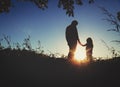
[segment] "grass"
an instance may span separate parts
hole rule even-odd
[[[56,55],[51,53],[50,55],[44,54],[44,50],[42,50],[42,47],[40,41],[38,41],[38,45],[36,49],[36,50],[32,48],[30,37],[31,36],[26,37],[23,41],[23,44],[15,43],[14,46],[15,44],[14,48],[11,44],[11,40],[9,36],[4,35],[4,38],[0,39],[0,87],[44,87],[48,86],[53,87],[97,87],[115,87],[120,86],[120,67],[119,69],[120,63],[120,57],[112,58],[114,59],[102,60],[97,60],[86,65],[82,64],[78,65],[75,65],[67,60],[67,58],[63,55],[62,54],[61,58],[57,58]],[[7,46],[8,47],[3,46],[3,41],[5,41]]]
[[[70,63],[67,59],[63,58],[59,58],[51,57],[46,55],[40,54],[35,53],[34,51],[23,50],[19,50],[3,49],[5,50],[0,50],[0,83],[1,87],[14,87],[12,86],[19,87],[43,87],[48,86],[53,87],[69,87],[69,86],[74,87],[78,86],[85,87],[91,86],[94,87],[113,87],[120,86],[120,62],[120,57],[107,60],[101,60],[90,63],[88,65],[84,66],[76,66]]]

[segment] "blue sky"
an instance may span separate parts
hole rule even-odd
[[[69,49],[68,48],[67,43],[65,37],[65,28],[70,24],[72,20],[78,20],[79,23],[77,27],[78,29],[79,37],[82,43],[85,43],[87,37],[91,37],[93,39],[94,45],[93,56],[96,57],[104,57],[111,56],[108,54],[110,54],[107,49],[101,41],[101,39],[105,41],[108,45],[108,46],[116,48],[116,50],[119,50],[118,45],[109,41],[116,39],[119,39],[119,35],[116,34],[118,33],[112,32],[108,32],[107,29],[109,29],[113,27],[108,22],[101,20],[106,17],[98,7],[99,6],[103,6],[115,15],[116,12],[120,11],[120,0],[95,0],[95,3],[93,4],[88,4],[87,1],[89,0],[83,0],[84,5],[82,6],[76,6],[74,12],[75,13],[74,17],[68,17],[65,13],[65,12],[62,8],[58,8],[57,5],[57,1],[59,0],[52,0],[48,2],[48,9],[44,10],[45,11],[40,10],[37,6],[32,3],[28,2],[14,2],[15,6],[16,7],[11,8],[10,12],[8,13],[4,13],[0,14],[0,38],[4,37],[3,36],[3,34],[10,36],[13,43],[20,42],[18,43],[22,44],[24,39],[25,38],[29,35],[31,36],[31,43],[33,48],[36,48],[37,46],[37,41],[40,40],[43,47],[43,51],[44,49],[45,53],[49,53],[49,51],[53,53],[58,53],[62,54],[67,55]],[[14,1],[16,0],[12,0]]]

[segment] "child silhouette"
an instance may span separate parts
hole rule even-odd
[[[81,46],[86,46],[86,54],[88,61],[89,59],[91,63],[92,59],[92,55],[93,47],[93,42],[91,38],[89,36],[86,40],[86,44],[85,44]]]

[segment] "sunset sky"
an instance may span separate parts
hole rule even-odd
[[[16,2],[16,0],[12,0],[15,6],[11,8],[10,12],[8,13],[4,13],[0,14],[0,38],[3,38],[3,34],[10,36],[13,44],[14,43],[18,42],[22,45],[24,38],[26,38],[29,34],[31,37],[31,43],[33,48],[37,48],[37,41],[40,40],[44,51],[49,54],[50,52],[54,53],[58,53],[62,54],[67,55],[68,51],[69,51],[67,43],[65,37],[65,30],[68,25],[71,24],[72,20],[77,20],[78,22],[79,23],[77,27],[80,40],[83,43],[85,43],[87,37],[91,37],[93,40],[94,45],[93,56],[96,57],[111,57],[110,53],[104,44],[101,40],[105,41],[109,47],[114,47],[118,52],[120,48],[117,44],[110,41],[114,40],[119,39],[119,35],[115,32],[110,32],[106,31],[114,27],[108,23],[108,22],[101,19],[106,18],[106,17],[98,7],[99,6],[105,7],[106,9],[114,15],[119,11],[120,11],[120,0],[95,0],[95,4],[88,4],[88,0],[83,0],[84,5],[80,6],[76,6],[75,4],[74,17],[68,17],[63,9],[57,7],[58,1],[59,0],[49,0],[48,5],[48,9],[47,9],[43,11],[40,9],[34,4],[30,2]],[[80,47],[84,49],[86,48],[82,47]],[[5,45],[3,41],[2,44],[4,44]]]

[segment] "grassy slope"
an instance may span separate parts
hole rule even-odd
[[[34,87],[38,86],[41,87],[48,86],[52,87],[53,86],[58,87],[58,86],[62,87],[66,86],[66,87],[70,86],[74,87],[79,86],[86,87],[90,86],[95,87],[116,87],[116,86],[120,87],[120,58],[113,59],[109,60],[101,61],[97,61],[93,63],[91,63],[85,66],[77,66],[73,65],[66,60],[64,59],[59,59],[51,58],[46,56],[40,55],[36,55],[35,53],[26,51],[10,51],[6,50],[8,51],[0,51],[0,85],[2,85],[6,87],[6,86],[11,87],[11,86],[20,87],[24,86],[27,87]]]

